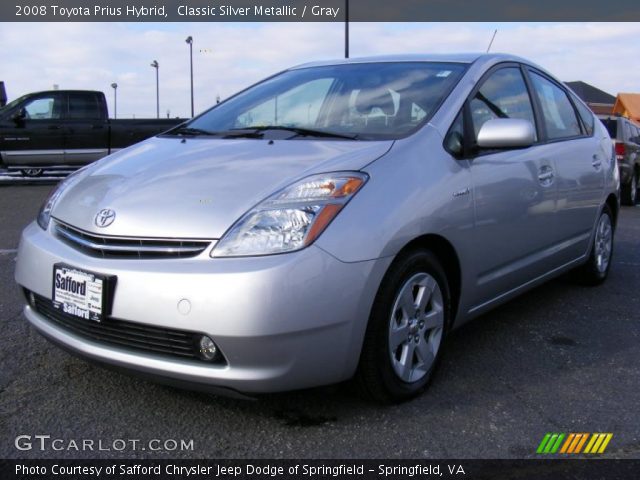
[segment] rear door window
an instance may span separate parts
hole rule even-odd
[[[530,72],[530,74],[534,89],[541,105],[548,138],[552,140],[575,137],[581,135],[581,128],[575,111],[565,91],[555,84],[546,78],[534,72]]]
[[[67,119],[74,119],[78,120],[83,119],[102,119],[102,110],[98,95],[78,93],[69,93],[68,115]]]

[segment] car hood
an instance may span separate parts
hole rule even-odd
[[[84,177],[70,185],[61,195],[52,212],[54,218],[85,231],[106,235],[134,237],[187,238],[218,239],[242,215],[265,198],[296,180],[311,174],[344,170],[358,170],[385,154],[391,147],[393,141],[279,140],[189,138],[160,138],[150,139],[114,154],[89,167]],[[95,216],[103,209],[112,209],[116,215],[112,224],[104,228],[96,227]]]

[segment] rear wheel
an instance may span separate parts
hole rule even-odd
[[[579,283],[594,286],[602,283],[607,279],[611,264],[613,251],[614,229],[613,218],[612,213],[609,207],[605,205],[597,222],[590,256],[586,264],[573,271],[573,278]]]
[[[437,365],[450,313],[450,296],[445,272],[435,256],[429,251],[422,250],[411,252],[397,259],[385,276],[375,300],[369,321],[357,376],[364,392],[375,400],[384,403],[398,402],[414,397],[426,388]]]
[[[629,183],[621,187],[621,200],[624,205],[634,206],[637,202],[638,198],[638,172],[634,172]]]
[[[21,174],[26,177],[29,177],[33,178],[42,176],[43,172],[43,169],[39,168],[31,168],[29,169],[23,169],[21,170]]]

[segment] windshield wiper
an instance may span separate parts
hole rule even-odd
[[[359,135],[352,135],[328,131],[311,129],[300,127],[293,127],[277,125],[272,125],[270,126],[254,126],[232,129],[228,131],[229,137],[244,136],[251,137],[262,136],[264,131],[273,130],[289,131],[296,134],[296,136],[307,136],[333,138],[339,138],[353,140],[357,139]]]
[[[210,136],[219,135],[219,132],[213,132],[202,129],[186,126],[181,126],[169,131],[164,134],[169,135],[175,135],[192,136],[196,136],[203,135]]]

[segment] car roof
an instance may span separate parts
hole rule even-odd
[[[45,90],[33,92],[30,92],[26,95],[30,96],[42,94],[59,93],[85,93],[100,94],[104,92],[96,90],[73,89],[58,89],[56,90]]]
[[[401,54],[378,56],[362,57],[346,59],[339,59],[311,62],[298,65],[291,69],[295,69],[324,66],[365,63],[382,63],[405,62],[444,62],[469,64],[481,60],[490,63],[494,63],[508,61],[513,61],[535,65],[527,60],[513,55],[501,53],[494,53],[490,54],[482,53],[459,53],[455,54]]]

